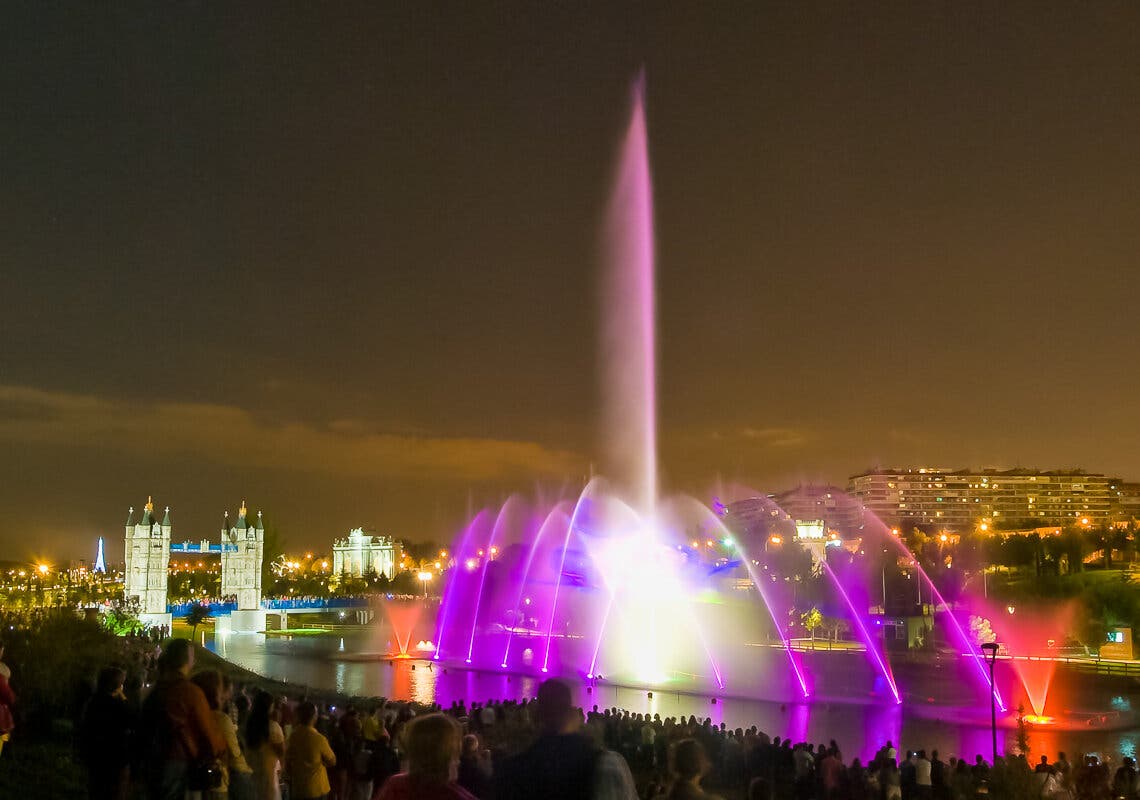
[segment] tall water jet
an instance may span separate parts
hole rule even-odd
[[[608,474],[623,494],[642,514],[651,515],[657,499],[654,246],[652,189],[644,104],[644,76],[639,76],[632,87],[630,116],[607,215],[602,306],[603,432]]]

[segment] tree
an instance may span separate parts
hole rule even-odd
[[[213,615],[210,607],[199,602],[194,602],[191,606],[185,619],[192,629],[192,639],[196,639],[196,633],[198,626],[207,620]]]
[[[143,627],[137,616],[138,603],[118,603],[104,614],[102,621],[105,628],[116,635],[121,636],[141,632]]]
[[[841,617],[828,616],[823,617],[821,625],[822,629],[827,633],[831,642],[837,642],[841,634],[849,630],[851,626],[849,621]]]
[[[800,620],[802,625],[810,633],[814,650],[815,632],[823,623],[823,616],[819,609],[813,606],[810,610],[801,614]]]
[[[995,641],[995,636],[990,621],[980,616],[971,615],[969,619],[969,626],[971,639],[975,645],[979,645]]]
[[[1028,757],[1030,750],[1030,745],[1028,727],[1025,715],[1025,708],[1024,704],[1019,704],[1017,710],[1018,715],[1016,719],[1017,725],[1017,736],[1016,738],[1018,750],[1022,756]]]
[[[1127,531],[1122,529],[1113,527],[1108,530],[1104,537],[1105,549],[1105,568],[1109,570],[1112,566],[1112,555],[1114,551],[1119,551],[1122,557],[1127,558],[1126,552],[1129,547],[1130,541],[1130,537]]]
[[[439,559],[439,553],[442,548],[435,541],[429,541],[417,543],[404,543],[404,550],[412,560],[412,562],[418,565],[422,562],[433,562]]]
[[[262,586],[272,586],[275,578],[272,569],[274,563],[284,552],[285,540],[278,527],[269,517],[263,515],[262,520],[264,528],[262,572]]]
[[[423,590],[415,573],[410,571],[405,571],[396,574],[390,584],[389,590],[394,594],[405,595],[414,595],[418,594]]]

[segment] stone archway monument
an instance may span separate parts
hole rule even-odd
[[[221,593],[224,598],[236,597],[237,607],[229,616],[229,629],[233,632],[255,632],[264,631],[266,613],[261,604],[262,596],[262,572],[265,532],[261,510],[257,514],[256,524],[250,524],[247,518],[247,509],[243,499],[235,525],[228,527],[228,511],[224,517],[221,535],[222,542],[221,557]]]
[[[150,626],[170,626],[172,619],[168,602],[169,561],[171,553],[182,554],[219,555],[221,562],[221,596],[236,600],[236,609],[227,616],[218,618],[217,631],[256,632],[265,629],[265,611],[261,605],[261,580],[265,532],[261,512],[253,523],[247,519],[247,510],[244,500],[232,527],[226,511],[218,545],[207,540],[172,542],[173,529],[170,508],[166,506],[162,521],[156,521],[152,499],[148,499],[138,523],[134,522],[134,508],[130,509],[125,529],[125,563],[124,596],[138,601],[141,622]]]

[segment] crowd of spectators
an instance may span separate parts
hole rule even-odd
[[[213,669],[194,672],[194,647],[186,640],[169,640],[156,664],[155,683],[135,707],[124,690],[125,671],[107,667],[83,717],[78,737],[93,800],[124,800],[140,789],[148,800],[184,800],[188,791],[211,800],[512,800],[547,798],[709,800],[723,796],[765,800],[965,800],[985,795],[1081,800],[1140,799],[1140,779],[1130,758],[1114,770],[1091,755],[1072,765],[1063,754],[1030,767],[1023,756],[1000,758],[992,765],[979,755],[970,761],[923,750],[900,752],[886,741],[870,761],[845,760],[837,742],[802,743],[767,735],[754,727],[733,729],[704,720],[632,713],[614,708],[575,709],[569,685],[555,679],[542,683],[534,700],[455,703],[446,708],[382,700],[344,707],[244,690]]]
[[[395,800],[520,800],[524,798],[595,798],[599,800],[684,800],[753,798],[767,800],[966,800],[983,796],[1059,800],[1140,800],[1140,777],[1132,758],[1112,766],[1091,755],[1075,759],[1042,757],[1032,766],[1020,755],[1000,757],[991,765],[980,754],[969,760],[925,750],[901,751],[887,741],[867,763],[845,758],[838,742],[804,743],[767,735],[756,727],[732,728],[703,719],[633,713],[615,708],[576,709],[569,686],[555,679],[542,683],[535,699],[453,703],[449,707],[383,700],[345,702],[234,683],[221,671],[195,668],[195,647],[187,640],[169,639],[161,649],[153,637],[120,637],[114,664],[100,670],[94,693],[76,708],[75,749],[86,771],[90,800]],[[12,690],[0,643],[0,732],[21,703]]]

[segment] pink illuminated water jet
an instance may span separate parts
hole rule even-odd
[[[985,612],[1009,662],[1022,685],[1037,722],[1045,718],[1045,711],[1060,652],[1058,646],[1066,632],[1070,629],[1076,609],[1075,600],[1043,608],[1016,608],[999,604],[982,604],[979,609]]]
[[[504,505],[496,515],[484,510],[464,529],[443,591],[434,658],[459,660],[475,668],[556,674],[598,681],[602,671],[612,682],[649,687],[664,685],[707,687],[717,692],[737,682],[754,681],[752,691],[766,692],[774,674],[788,681],[774,690],[804,699],[815,693],[802,655],[795,652],[771,595],[780,593],[759,576],[742,543],[738,559],[686,554],[690,525],[718,527],[717,539],[732,539],[715,513],[695,500],[661,496],[658,487],[653,200],[643,79],[632,87],[630,115],[623,138],[605,225],[601,340],[602,428],[606,466],[613,485],[593,476],[578,498],[539,502],[540,525],[515,528]],[[745,653],[735,662],[723,656],[729,647],[742,647],[743,631],[767,631],[765,612],[779,637],[782,654],[773,643]],[[897,703],[900,695],[888,665],[857,618],[873,667],[884,677]],[[499,547],[500,559],[475,554]],[[740,568],[748,573],[757,592],[749,591]],[[853,617],[859,616],[849,596],[844,596]],[[713,610],[698,617],[701,604]]]
[[[396,640],[397,650],[395,657],[408,658],[410,644],[413,633],[422,611],[422,606],[418,601],[406,602],[408,601],[384,600],[383,607],[386,619],[391,627]]]
[[[844,602],[849,612],[851,620],[859,630],[859,634],[867,649],[868,656],[886,681],[896,703],[902,702],[895,680],[888,664],[868,630],[859,611],[856,607],[852,599],[826,560],[820,562],[821,567]]]
[[[631,115],[622,146],[619,164],[608,213],[605,241],[606,259],[602,294],[603,320],[601,361],[603,368],[603,442],[607,459],[607,473],[639,512],[651,515],[657,500],[654,247],[652,189],[645,110],[645,85],[643,75],[633,85]]]

